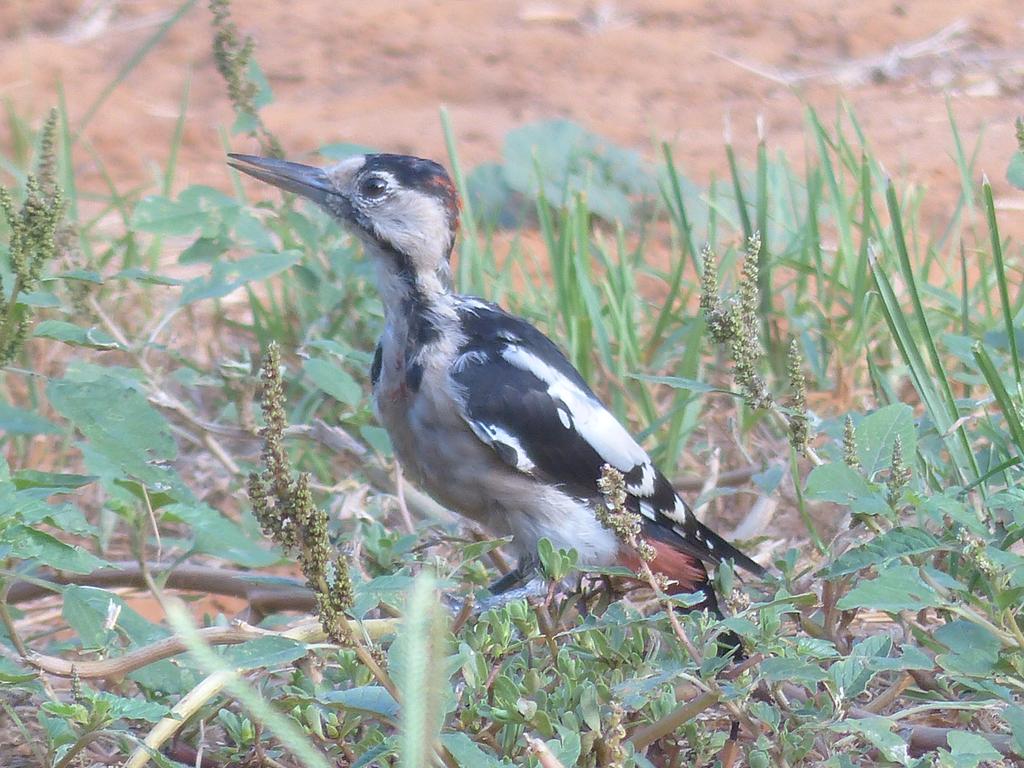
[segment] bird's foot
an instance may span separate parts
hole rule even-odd
[[[535,576],[524,584],[502,590],[498,594],[493,593],[477,600],[470,597],[447,594],[442,596],[442,601],[453,617],[465,619],[471,616],[477,616],[491,609],[499,609],[515,601],[544,597],[548,592],[548,583],[542,576]]]
[[[535,557],[523,556],[513,569],[492,583],[489,587],[489,591],[495,596],[500,595],[524,584],[537,573],[540,561]]]

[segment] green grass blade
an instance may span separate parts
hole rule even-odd
[[[1010,303],[1006,273],[1003,256],[1002,244],[998,228],[991,185],[986,177],[983,183],[983,194],[990,237],[995,270],[995,276],[999,293],[1004,324],[1008,339],[1011,360],[1018,392],[1022,392],[1022,380],[1020,358],[1013,316],[1013,311]]]
[[[179,107],[179,112],[170,144],[170,150],[163,178],[162,193],[165,197],[171,194],[176,171],[178,154],[183,138],[186,121],[191,85],[191,68],[186,75]]]
[[[727,142],[725,148],[735,199],[736,208],[742,225],[745,239],[749,239],[753,234],[753,225],[751,221],[743,189],[742,181],[735,154],[731,142]]]
[[[1006,388],[997,368],[986,349],[979,341],[972,346],[972,353],[975,360],[1006,420],[1008,429],[1019,453],[1024,457],[1024,426],[1021,422],[1018,409]]]

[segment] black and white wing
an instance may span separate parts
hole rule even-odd
[[[597,482],[606,463],[623,473],[630,504],[647,519],[648,532],[664,542],[668,538],[678,548],[715,563],[728,557],[744,568],[759,574],[763,569],[699,522],[643,449],[595,395],[578,372],[549,338],[524,320],[508,314],[495,305],[475,299],[464,299],[459,316],[466,340],[459,350],[450,376],[463,394],[463,417],[479,439],[490,446],[505,463],[540,480],[562,486],[568,492],[588,499],[597,495]]]

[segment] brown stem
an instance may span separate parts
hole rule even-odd
[[[82,660],[70,661],[57,657],[29,652],[26,658],[27,662],[39,670],[55,676],[69,678],[75,675],[82,679],[90,679],[119,677],[159,661],[187,651],[188,647],[180,637],[172,636],[134,650],[122,656],[101,660]],[[228,627],[209,627],[197,630],[198,635],[209,645],[232,645],[267,636],[280,636],[279,632],[270,632],[240,622]],[[362,620],[357,626],[371,638],[379,638],[396,631],[399,622],[393,619]],[[319,622],[299,626],[295,629],[312,628],[304,636],[306,642],[322,642],[324,635],[315,631]]]
[[[707,692],[696,699],[687,703],[654,722],[637,730],[630,736],[629,740],[639,752],[659,739],[673,732],[682,725],[718,703],[722,699],[722,694],[718,692]]]
[[[248,600],[252,609],[264,615],[282,610],[290,610],[308,613],[315,608],[314,593],[296,580],[285,580],[279,577],[269,579],[252,572],[194,565],[164,566],[150,565],[150,573],[158,577],[166,577],[164,588],[229,596]],[[51,569],[41,569],[33,582],[23,581],[10,585],[8,603],[14,605],[24,603],[51,594],[56,586],[71,584],[101,587],[130,587],[140,589],[148,588],[143,570],[138,562],[114,563],[115,568],[106,568],[83,574],[61,572]]]

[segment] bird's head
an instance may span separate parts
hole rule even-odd
[[[382,262],[382,266],[399,278],[413,282],[436,277],[446,284],[449,272],[448,262],[458,227],[459,217],[458,195],[445,169],[434,161],[411,156],[388,154],[369,154],[350,157],[332,166],[318,167],[277,159],[230,153],[229,165],[255,178],[314,201],[362,241],[369,251]]]

